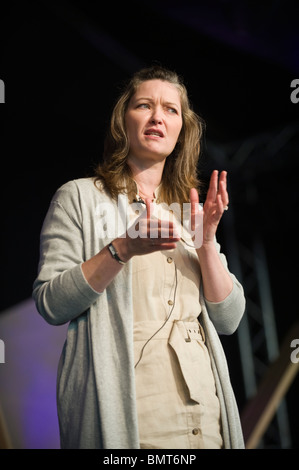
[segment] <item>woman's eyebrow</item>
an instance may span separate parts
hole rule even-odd
[[[139,97],[134,99],[137,101],[142,100],[142,101],[146,100],[147,101],[154,101],[152,98],[148,97]]]
[[[134,101],[145,101],[154,102],[154,99],[150,97],[139,97],[134,99],[136,100]],[[166,101],[165,100],[164,104],[170,106],[174,106],[179,107],[179,104],[177,103]]]
[[[169,106],[172,106],[179,107],[179,104],[177,103],[166,101],[165,104]]]

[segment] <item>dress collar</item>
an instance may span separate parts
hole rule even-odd
[[[139,191],[139,187],[136,181],[133,178],[133,180],[135,184],[136,190],[136,194],[135,198],[137,202],[141,202],[145,203],[145,202],[141,196],[140,197]],[[161,189],[161,184],[162,186],[161,182],[157,188],[156,188],[154,192],[154,196],[152,199],[153,202],[158,203],[158,199]]]

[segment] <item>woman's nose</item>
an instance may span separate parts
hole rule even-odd
[[[157,109],[154,109],[151,118],[151,122],[157,124],[162,124],[162,120],[161,111]]]

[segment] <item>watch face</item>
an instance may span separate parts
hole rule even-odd
[[[109,248],[111,252],[114,256],[116,255],[116,251],[111,243],[109,246]]]

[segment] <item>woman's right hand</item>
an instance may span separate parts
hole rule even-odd
[[[170,220],[163,220],[156,218],[153,214],[153,204],[150,199],[146,199],[146,209],[136,221],[128,229],[125,236],[116,239],[112,242],[118,252],[120,258],[125,262],[134,256],[147,254],[163,250],[170,250],[176,248],[176,245],[180,238],[174,222]]]
[[[175,248],[177,243],[180,239],[175,228],[175,224],[171,221],[165,221],[155,218],[152,214],[152,204],[150,199],[146,201],[146,209],[135,222],[134,226],[136,230],[133,230],[132,225],[128,230],[124,236],[113,240],[113,245],[118,254],[119,258],[124,262],[137,255],[143,255],[162,250],[170,250]],[[123,265],[113,258],[107,246],[105,246],[100,252],[82,264],[82,269],[85,279],[94,290],[100,293],[104,290],[121,270]]]

